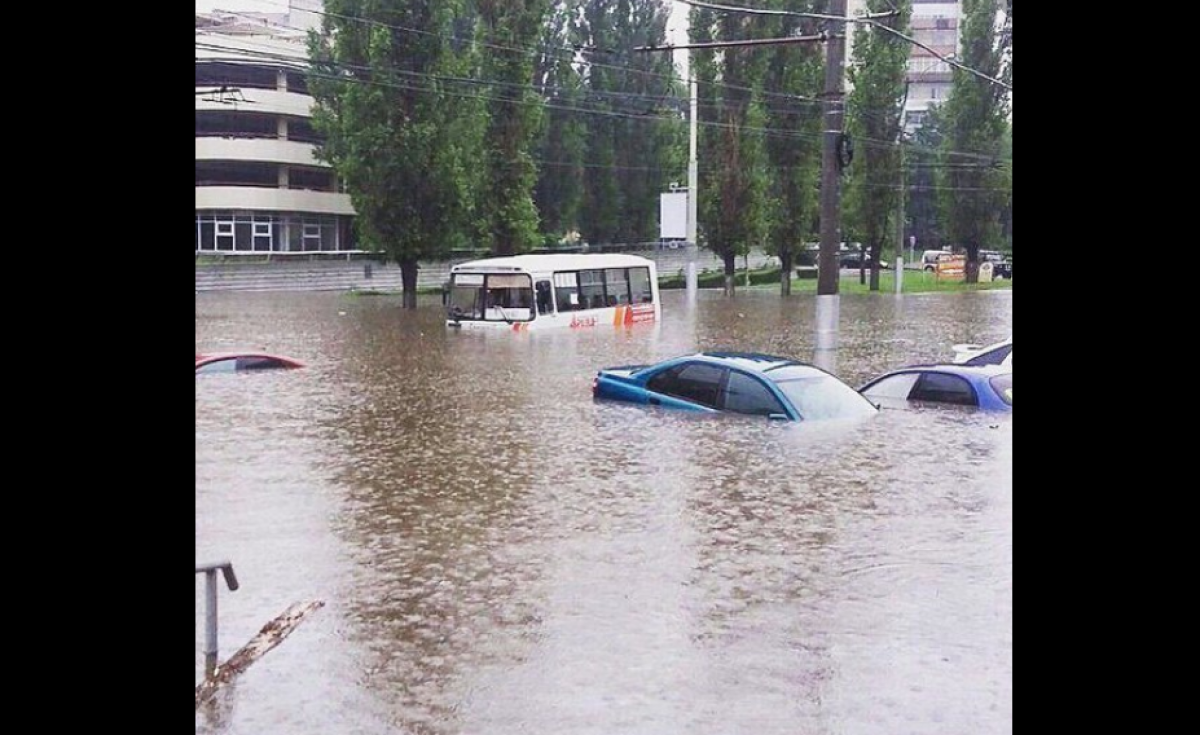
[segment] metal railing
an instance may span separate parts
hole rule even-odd
[[[240,587],[231,563],[227,560],[215,563],[196,565],[196,574],[205,573],[205,678],[212,676],[217,669],[218,655],[218,598],[217,571],[222,572],[229,590],[234,592]]]

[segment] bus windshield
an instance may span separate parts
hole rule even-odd
[[[490,274],[455,274],[451,286],[448,308],[450,317],[457,320],[476,320],[512,322],[533,320],[534,294],[530,275]]]

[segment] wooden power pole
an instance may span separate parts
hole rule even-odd
[[[818,295],[836,295],[839,291],[839,250],[841,241],[840,180],[843,150],[845,109],[844,100],[844,73],[846,34],[845,21],[830,21],[830,32],[826,47],[825,85],[823,99],[823,144],[820,201],[820,234],[818,284]],[[831,0],[829,12],[832,16],[845,17],[847,0]]]

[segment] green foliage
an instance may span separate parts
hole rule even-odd
[[[916,250],[939,249],[950,242],[945,237],[939,206],[938,175],[937,167],[941,158],[939,151],[944,139],[941,111],[937,106],[929,108],[920,127],[915,130],[912,140],[905,153],[906,217],[911,224],[910,232],[917,238]]]
[[[943,165],[941,205],[948,234],[952,242],[967,249],[969,261],[976,261],[979,248],[1002,244],[1000,217],[1011,198],[1011,168],[1004,168],[1006,141],[1011,161],[1011,139],[1009,132],[1010,93],[1007,89],[959,69],[955,69],[953,91],[942,109]],[[962,41],[962,64],[1011,84],[1011,4],[1005,26],[1007,33],[998,32],[996,20],[1000,5],[999,0],[963,0]]]
[[[851,88],[847,101],[848,111],[847,128],[857,145],[843,204],[846,215],[845,231],[853,234],[853,238],[866,244],[874,261],[878,262],[885,245],[894,244],[898,237],[895,224],[899,203],[900,169],[900,138],[902,131],[902,115],[906,92],[907,61],[911,50],[910,44],[894,34],[875,27],[860,25],[854,31],[853,58],[848,71]],[[895,8],[901,12],[898,16],[880,21],[907,35],[912,0],[867,0],[867,11],[877,12]],[[878,278],[873,276],[871,288],[878,288]]]
[[[823,86],[823,63],[819,45],[778,45],[771,51],[764,86],[770,94],[764,96],[768,127],[778,133],[767,137],[768,164],[772,178],[768,215],[770,230],[770,248],[785,264],[794,265],[801,255],[803,243],[815,232],[817,220],[817,186],[821,157],[820,133],[821,107],[815,100]],[[799,34],[808,35],[816,31],[816,21],[790,16],[779,18],[777,32],[781,37]],[[815,11],[821,3],[810,0],[775,0],[772,8],[796,11]]]
[[[477,0],[477,8],[482,24],[482,33],[487,52],[483,66],[484,76],[491,84],[487,126],[485,136],[485,180],[480,192],[480,204],[485,233],[491,239],[493,252],[498,255],[511,255],[532,249],[538,242],[539,220],[532,194],[538,171],[530,151],[540,132],[544,102],[534,85],[534,49],[541,34],[550,9],[550,0]]]
[[[588,171],[585,167],[585,148],[588,119],[579,111],[583,103],[584,79],[574,62],[573,54],[564,51],[574,43],[573,21],[583,0],[565,0],[555,6],[543,31],[542,52],[536,61],[535,82],[547,102],[546,123],[536,147],[536,154],[541,164],[534,199],[541,218],[542,230],[549,241],[554,233],[564,233],[578,228],[583,198],[583,188]]]
[[[776,284],[780,282],[781,269],[777,267],[750,271],[750,285]],[[721,271],[706,272],[697,275],[698,288],[716,288],[723,287],[725,282],[725,273]],[[660,277],[660,289],[681,289],[686,288],[685,277],[677,275],[665,277]],[[739,283],[744,283],[745,271],[743,270],[737,273],[736,277]]]
[[[356,221],[360,242],[402,263],[441,256],[451,245],[464,241],[471,216],[471,162],[478,154],[473,125],[480,113],[474,101],[453,95],[433,80],[435,76],[460,74],[471,64],[470,49],[455,49],[448,40],[453,22],[463,9],[459,0],[413,3],[402,0],[327,0],[321,31],[310,35],[309,89],[315,100],[313,125],[325,138],[316,155],[331,165],[345,185],[358,214]]]
[[[699,207],[704,230],[705,245],[726,261],[726,274],[731,274],[733,259],[753,247],[764,244],[769,228],[767,193],[771,184],[764,131],[768,117],[760,92],[771,55],[757,48],[731,48],[718,55],[709,50],[694,54],[695,74],[700,84],[701,121],[707,123],[701,132],[702,160],[709,162],[701,170]],[[774,17],[728,13],[714,14],[710,9],[698,8],[692,12],[692,42],[771,37],[778,23]]]
[[[585,240],[596,243],[656,241],[659,234],[659,195],[685,171],[684,147],[687,132],[682,118],[671,115],[681,107],[683,89],[676,80],[671,53],[636,53],[635,47],[665,44],[670,6],[665,0],[582,0],[580,20],[574,31],[573,43],[590,50],[582,54],[583,104],[592,114],[585,114],[584,157],[587,163],[579,225]]]

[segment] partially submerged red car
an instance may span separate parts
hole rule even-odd
[[[290,369],[304,367],[303,363],[293,358],[261,352],[246,352],[196,353],[196,374],[219,373],[272,369]]]

